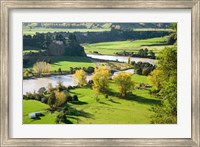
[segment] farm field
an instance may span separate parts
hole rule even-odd
[[[34,28],[32,29],[26,28],[24,29],[23,30],[23,35],[32,35],[36,34],[36,32],[42,33],[46,33],[51,32],[49,33],[58,32],[72,32],[70,33],[77,32],[97,32],[110,31],[109,27],[108,29],[99,29],[101,28],[93,29],[72,29],[56,28]]]
[[[86,68],[90,66],[93,67],[95,67],[95,65],[89,58],[85,57],[68,56],[53,56],[55,57],[51,56],[47,56],[43,57],[41,57],[41,59],[50,60],[51,60],[51,71],[58,70],[58,68],[61,68],[63,71],[70,70],[70,67],[86,67]],[[33,67],[33,63],[35,63],[36,62],[34,58],[33,59],[29,58],[31,60],[32,64],[28,64],[30,65],[26,68],[31,68]]]
[[[99,95],[100,102],[96,102],[94,91],[89,87],[84,87],[71,90],[70,91],[71,96],[76,94],[79,98],[79,102],[74,104],[68,103],[70,108],[70,114],[68,117],[69,121],[74,124],[133,124],[150,124],[150,116],[152,112],[149,111],[150,107],[159,103],[160,101],[159,99],[154,97],[150,95],[148,89],[132,90],[133,95],[129,99],[125,99],[117,97],[118,93],[117,92],[117,88],[114,82],[112,80],[109,85],[110,89],[109,97],[107,98],[102,94]],[[58,112],[51,113],[46,111],[49,106],[40,102],[32,100],[23,100],[23,113],[24,117],[23,122],[25,124],[29,123],[36,124],[46,124],[55,123],[56,116]],[[41,112],[46,115],[39,120],[31,120],[27,115],[32,112]],[[140,76],[135,74],[131,76],[137,85],[142,82],[147,83],[147,76]]]
[[[92,52],[96,51],[101,54],[112,55],[113,55],[117,52],[121,52],[124,51],[129,52],[133,52],[138,51],[138,50],[143,48],[143,49],[147,48],[149,50],[153,50],[153,52],[157,55],[159,51],[161,51],[163,48],[171,46],[172,45],[166,45],[166,41],[167,37],[160,37],[158,38],[153,38],[149,39],[139,40],[131,41],[133,40],[123,41],[105,42],[98,43],[86,44],[81,44],[84,46],[85,50],[86,53],[89,54],[94,53]]]

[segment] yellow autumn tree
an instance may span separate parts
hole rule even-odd
[[[60,92],[59,91],[55,91],[55,99],[56,97],[55,106],[56,108],[60,106],[65,103],[67,99],[67,95],[64,91]]]
[[[160,70],[156,69],[152,71],[147,78],[147,79],[150,84],[151,85],[152,85],[155,90],[160,90],[161,88],[162,76],[162,72]]]
[[[120,94],[121,97],[125,97],[128,91],[129,91],[134,88],[134,81],[131,80],[131,73],[127,72],[122,72],[118,74],[113,77],[113,78],[115,82],[118,87]]]
[[[99,92],[106,93],[108,89],[108,85],[110,76],[111,76],[110,67],[106,66],[98,66],[100,67],[96,67],[94,72],[92,76],[93,84],[93,89],[97,92]]]
[[[84,70],[80,69],[81,70],[76,70],[75,74],[73,75],[75,84],[79,84],[77,85],[82,86],[86,84],[87,82],[86,78],[86,74]]]
[[[51,65],[49,63],[41,61],[37,62],[33,65],[33,72],[38,74],[40,76],[43,74],[41,73],[46,73],[44,74],[50,73]]]

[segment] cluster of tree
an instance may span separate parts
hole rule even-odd
[[[74,78],[76,82],[79,86],[83,86],[87,84],[91,84],[94,91],[95,91],[96,95],[96,99],[97,101],[99,100],[98,97],[99,93],[102,93],[106,95],[106,98],[108,98],[109,88],[109,82],[111,79],[111,72],[110,67],[106,66],[100,66],[96,67],[94,72],[92,75],[91,80],[87,83],[86,79],[86,75],[84,71],[82,70],[75,71]],[[119,90],[119,96],[121,97],[125,97],[127,96],[127,92],[133,89],[134,87],[134,83],[131,79],[131,74],[129,73],[123,72],[119,74],[118,74],[113,77],[113,79]]]
[[[132,40],[145,39],[149,38],[162,37],[170,34],[170,32],[166,31],[139,31],[127,30],[123,30],[111,29],[111,31],[97,32],[77,32],[73,33],[65,32],[43,33],[37,33],[33,36],[29,35],[23,35],[23,47],[27,46],[36,47],[42,49],[48,49],[50,45],[53,41],[62,41],[64,45],[69,45],[67,46],[75,45],[79,45],[79,43],[91,43],[104,42],[115,41]]]
[[[139,75],[145,75],[146,76],[150,74],[155,68],[155,66],[147,62],[137,62],[137,63],[134,61],[131,62],[131,63],[134,67],[134,72]]]
[[[91,66],[87,67],[88,68],[84,67],[83,68],[77,67],[73,67],[75,68],[71,67],[70,68],[70,74],[74,74],[77,70],[81,70],[81,69],[86,72],[86,73],[91,74],[93,73],[95,68]]]
[[[152,123],[160,124],[169,123],[169,124],[173,124],[177,123],[177,49],[175,44],[174,47],[169,47],[162,50],[159,56],[158,60],[158,64],[156,68],[153,72],[151,72],[148,78],[149,81],[155,90],[159,95],[162,99],[161,100],[161,104],[156,106],[152,107],[151,111],[153,111],[155,115],[152,115]]]
[[[133,52],[129,52],[125,51],[121,52],[116,52],[115,54],[119,56],[124,56],[137,57],[146,58],[155,59],[156,58],[155,54],[152,50],[148,50],[147,48],[143,49],[140,49],[137,53]]]
[[[49,62],[41,61],[39,61],[34,64],[32,69],[25,69],[23,72],[23,76],[24,78],[28,78],[32,76],[38,77],[42,77],[52,75],[57,75],[70,74],[74,74],[76,71],[81,70],[82,70],[88,74],[92,74],[93,73],[95,68],[90,66],[88,67],[81,67],[83,68],[77,67],[70,67],[70,68],[69,72],[68,70],[64,71],[60,68],[58,68],[58,70],[51,71],[51,63],[49,59]],[[26,64],[24,63],[23,63],[24,65]]]
[[[111,29],[111,31],[97,32],[75,32],[75,33],[77,37],[79,42],[82,43],[92,43],[105,42],[116,41],[133,40],[146,39],[150,38],[161,37],[166,36],[170,34],[170,32],[166,31],[141,31],[125,30],[115,29]]]
[[[75,34],[71,33],[36,33],[36,34],[32,36],[30,35],[24,35],[23,38],[23,48],[25,49],[26,46],[31,47],[43,49],[47,50],[48,55],[57,56],[63,55],[74,56],[86,56],[84,49],[79,43],[77,39]],[[38,54],[40,54],[39,52]]]

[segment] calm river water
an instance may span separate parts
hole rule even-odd
[[[60,80],[60,83],[61,81],[63,85],[68,86],[75,86],[76,84],[73,79],[73,75],[60,75],[56,76],[53,76],[41,78],[31,79],[23,80],[23,94],[25,94],[27,92],[32,92],[36,91],[36,93],[38,89],[42,87],[47,87],[47,86],[50,82],[54,88]],[[115,72],[114,75],[119,74],[121,72],[127,72],[134,73],[134,70],[132,69],[130,69],[128,70]],[[91,79],[91,75],[87,75],[87,81]]]
[[[100,59],[113,61],[128,62],[128,57],[126,56],[118,56],[104,55],[99,55],[87,54],[88,57],[91,57],[96,59]],[[149,63],[154,65],[156,62],[156,60],[152,59],[145,58],[141,58],[131,57],[131,59],[130,57],[131,61],[140,62],[138,61],[145,62],[149,62]]]
[[[23,80],[23,94],[25,94],[27,92],[32,92],[36,91],[40,88],[43,87],[47,87],[47,86],[50,82],[54,87],[60,80],[63,84],[63,85],[67,86],[71,85],[72,86],[76,85],[74,81],[73,80],[73,75],[60,75],[58,76],[52,76],[48,77],[40,78],[33,79]],[[117,60],[121,62],[126,62],[128,61],[128,57],[122,56],[117,56],[99,55],[88,55],[86,56],[98,59],[111,60],[115,61]],[[144,58],[135,58],[131,57],[131,61],[139,62],[138,61],[144,62],[148,62],[152,64],[155,64],[156,60]],[[129,70],[115,72],[114,75],[117,74],[119,74],[121,72],[129,72],[134,73],[134,71],[133,69],[129,69]],[[87,80],[89,80],[91,79],[91,75],[87,75]]]

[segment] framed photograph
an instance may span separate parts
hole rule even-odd
[[[200,2],[191,0],[181,1],[91,1],[17,1],[2,0],[1,5],[1,47],[0,51],[1,103],[1,146],[134,146],[200,146],[199,126],[200,122],[199,112],[199,75],[199,61],[200,51],[199,38]]]

